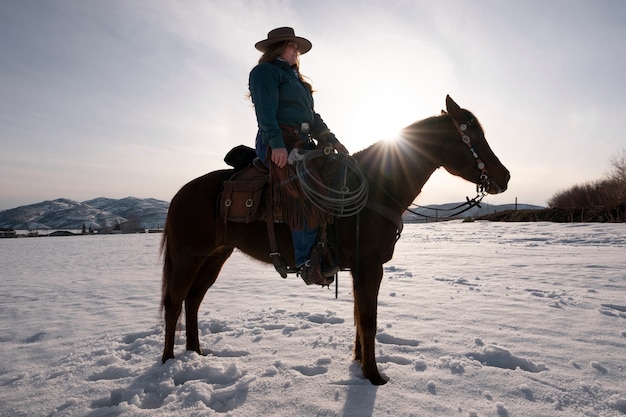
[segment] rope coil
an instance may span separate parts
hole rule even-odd
[[[317,208],[337,217],[349,217],[357,214],[364,208],[367,202],[369,189],[365,176],[354,158],[343,154],[327,153],[321,150],[306,151],[296,165],[296,172],[305,195]],[[342,184],[328,186],[308,169],[308,163],[319,157],[330,158],[336,161],[344,172]],[[349,172],[354,174],[358,185],[351,191],[346,182]]]

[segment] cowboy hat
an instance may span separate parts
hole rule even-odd
[[[260,41],[255,44],[255,48],[264,53],[270,45],[280,42],[290,41],[297,42],[299,54],[305,54],[313,47],[310,41],[304,38],[296,36],[293,28],[287,27],[281,27],[271,30],[268,34],[267,39]]]

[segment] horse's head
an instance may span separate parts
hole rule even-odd
[[[477,185],[481,190],[490,194],[497,194],[506,191],[510,177],[510,173],[493,152],[485,139],[484,132],[480,124],[473,114],[467,110],[460,107],[451,97],[447,95],[446,100],[447,112],[441,117],[449,119],[449,128],[450,134],[446,136],[446,143],[443,150],[442,165],[451,174],[461,177]]]

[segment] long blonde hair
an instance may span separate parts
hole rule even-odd
[[[258,63],[260,64],[266,62],[272,62],[282,55],[290,41],[286,41],[283,43],[279,42],[269,45],[266,50],[259,59]],[[308,77],[304,77],[301,73],[299,67],[300,66],[299,57],[293,66],[297,71],[298,77],[301,83],[312,93],[314,92],[312,85],[308,80]]]

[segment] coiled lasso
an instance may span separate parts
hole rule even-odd
[[[296,166],[296,172],[304,193],[317,208],[331,214],[336,217],[347,217],[357,214],[365,207],[368,197],[368,184],[364,175],[354,158],[348,155],[334,153],[321,150],[300,152]],[[307,167],[309,161],[319,157],[331,158],[337,162],[343,171],[342,184],[328,186],[320,181],[318,176],[312,174]],[[346,185],[349,172],[353,173],[357,181],[357,186],[352,190]]]

